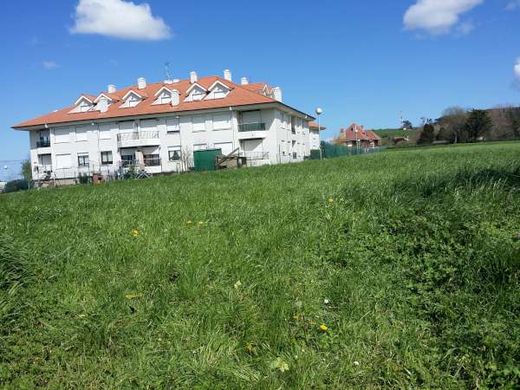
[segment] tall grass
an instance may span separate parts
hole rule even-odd
[[[81,186],[0,196],[0,279],[0,383],[8,387],[95,388],[135,387],[154,388],[368,388],[391,387],[404,388],[515,387],[520,381],[519,363],[520,175],[520,143],[509,143],[393,152],[301,164],[113,183],[101,187]]]

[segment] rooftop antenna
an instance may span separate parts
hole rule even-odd
[[[164,66],[165,78],[167,80],[173,80],[170,68],[170,62],[165,62]]]

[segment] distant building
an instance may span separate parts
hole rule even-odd
[[[335,143],[345,145],[349,147],[358,147],[366,149],[371,148],[379,147],[381,143],[381,139],[374,131],[365,129],[364,126],[353,123],[348,128],[344,128],[340,130],[340,135],[336,138]]]

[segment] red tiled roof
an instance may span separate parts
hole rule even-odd
[[[318,130],[318,127],[320,131],[325,130],[326,130],[326,127],[322,125],[319,126],[317,122],[313,121],[309,122],[309,128],[314,130]]]
[[[221,99],[204,100],[189,102],[185,102],[186,92],[191,85],[190,80],[182,80],[173,84],[157,83],[148,84],[146,88],[141,90],[136,86],[131,86],[112,93],[102,92],[116,102],[109,105],[107,112],[93,111],[70,113],[74,106],[70,106],[45,115],[16,124],[13,128],[20,129],[30,127],[81,121],[108,119],[122,117],[169,113],[247,105],[271,103],[277,103],[274,99],[265,96],[254,90],[262,84],[262,89],[265,84],[261,83],[248,84],[243,86],[215,76],[199,78],[198,84],[207,89],[217,80],[232,89],[227,96]],[[168,104],[153,104],[155,93],[164,86],[170,89],[179,91],[180,97],[180,105],[172,106]],[[146,97],[136,107],[120,108],[122,99],[129,90],[133,90]],[[85,96],[96,98],[91,95],[83,94]]]
[[[356,140],[363,141],[377,141],[382,139],[375,133],[371,130],[366,130],[363,126],[353,123],[347,128],[339,130],[341,133],[337,140],[341,143],[356,141]]]

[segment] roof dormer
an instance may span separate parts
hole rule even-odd
[[[129,108],[137,106],[144,98],[142,95],[132,90],[130,90],[123,96],[122,101],[123,99],[123,105],[122,103],[121,108]]]
[[[206,99],[221,99],[226,97],[230,91],[230,88],[219,80],[217,80],[210,86],[209,91],[210,91]]]
[[[91,97],[85,95],[81,95],[76,101],[74,104],[75,108],[70,111],[71,113],[86,112],[90,111],[94,107],[94,103]]]
[[[186,92],[188,95],[185,100],[185,101],[189,102],[190,101],[199,101],[203,99],[206,95],[207,93],[206,89],[199,84],[195,82],[190,87]]]
[[[155,105],[158,104],[170,104],[173,106],[175,106],[179,104],[179,92],[176,90],[170,90],[168,87],[164,86],[158,90],[155,95],[156,98],[153,104]]]

